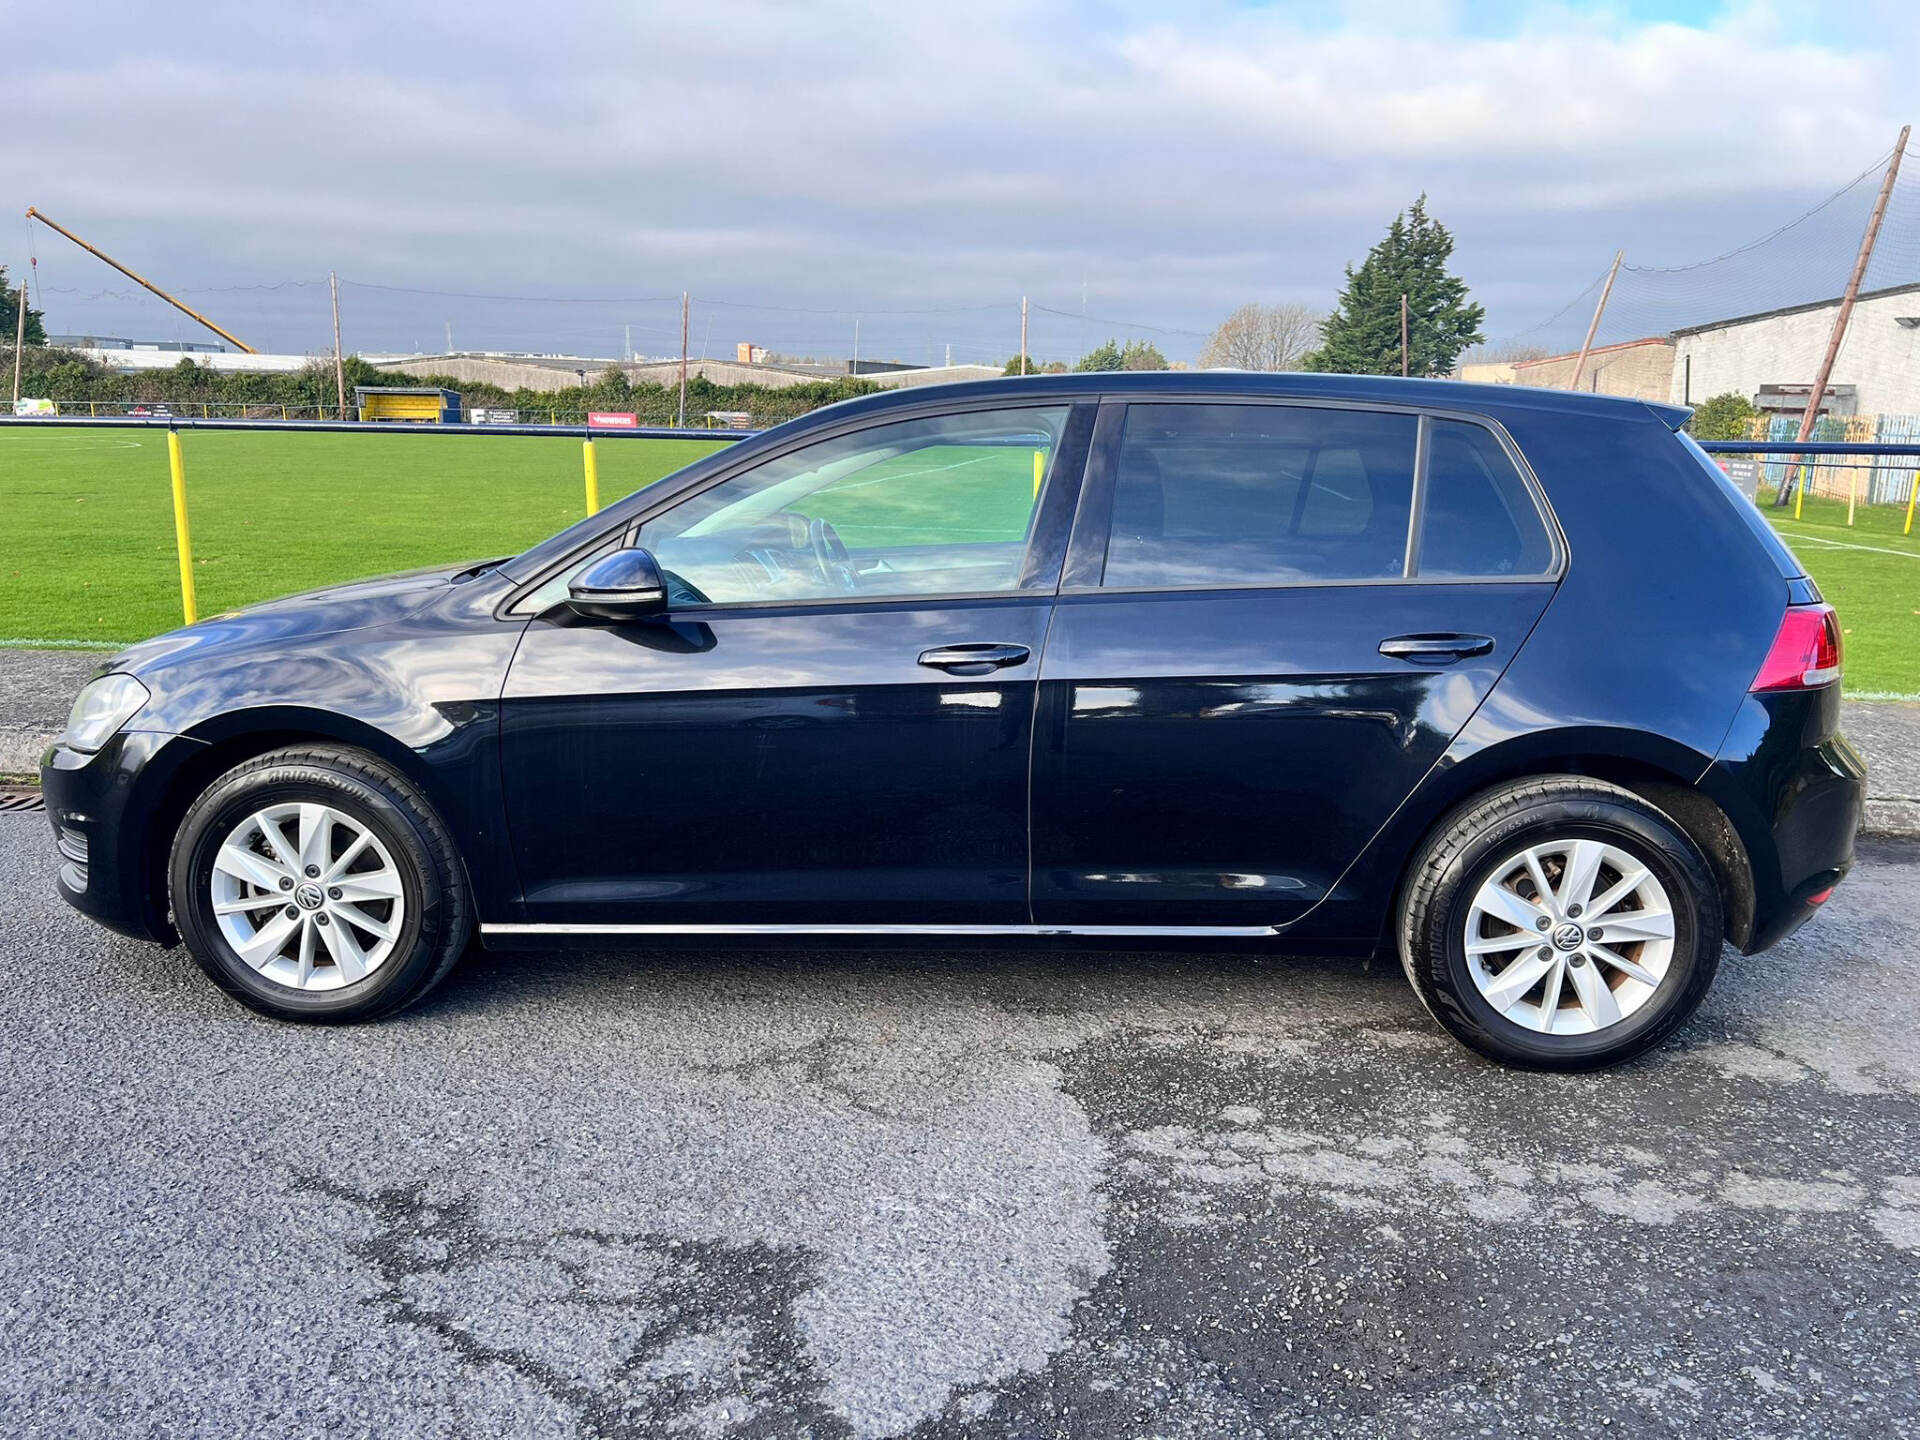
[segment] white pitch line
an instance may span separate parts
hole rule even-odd
[[[1790,545],[1796,542],[1813,543],[1846,550],[1885,554],[1916,560],[1920,560],[1920,553],[1827,540],[1820,537],[1802,534],[1786,537]]]

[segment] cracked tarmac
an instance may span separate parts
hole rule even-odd
[[[1774,953],[1728,959],[1700,1017],[1653,1056],[1612,1073],[1564,1078],[1497,1071],[1435,1031],[1393,967],[1201,954],[690,949],[623,955],[477,955],[424,1004],[386,1024],[339,1031],[275,1026],[226,1002],[184,956],[109,936],[57,901],[44,816],[0,816],[0,1035],[0,1433],[22,1437],[193,1435],[942,1437],[1563,1434],[1920,1435],[1920,858],[1913,842],[1873,842],[1827,914]]]

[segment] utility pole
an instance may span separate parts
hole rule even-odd
[[[445,353],[450,356],[453,354],[453,340],[450,320],[445,321]]]
[[[12,395],[16,410],[20,395],[23,360],[24,336],[24,328],[27,311],[28,297],[27,285],[23,280],[18,292],[18,306],[16,324],[16,338]]]
[[[329,277],[332,311],[337,400],[340,419],[344,421],[346,417],[343,358],[338,300],[337,272],[330,271]]]
[[[1568,390],[1576,390],[1584,373],[1587,360],[1614,282],[1623,260],[1624,250],[1619,250],[1616,254],[1608,273],[1577,359],[1575,368],[1567,386]]]
[[[856,317],[854,327],[853,350],[852,364],[849,373],[853,375],[859,375],[860,318]]]
[[[677,428],[685,429],[688,373],[690,306],[689,292],[682,292],[682,349],[680,371]]]
[[[1028,374],[1028,298],[1024,294],[1021,301],[1020,371],[1023,377]]]
[[[1401,363],[1400,372],[1403,379],[1409,376],[1409,351],[1408,296],[1403,292],[1400,298],[1400,341]]]
[[[1900,132],[1865,232],[1798,430],[1797,441],[1808,440],[1817,421],[1820,404],[1823,398],[1857,298],[1900,167],[1911,129],[1909,124]],[[1783,506],[1797,482],[1802,456],[1787,471],[1788,483],[1782,486],[1774,502],[1776,508]]]

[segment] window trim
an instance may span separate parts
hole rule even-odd
[[[1440,406],[1317,398],[1211,395],[1203,397],[1175,392],[1104,396],[1080,489],[1080,502],[1058,593],[1063,596],[1181,594],[1361,586],[1530,584],[1559,583],[1570,565],[1571,553],[1565,533],[1533,468],[1504,425],[1492,416]],[[1396,576],[1259,580],[1147,586],[1105,586],[1100,582],[1104,573],[1119,452],[1127,412],[1133,405],[1239,405],[1409,415],[1416,417],[1415,465],[1402,572]],[[1417,571],[1431,450],[1430,430],[1434,419],[1473,424],[1492,434],[1517,472],[1550,542],[1550,564],[1546,570],[1520,575],[1422,576]]]
[[[518,621],[538,618],[538,613],[525,608],[530,597],[554,578],[604,550],[630,543],[642,526],[703,493],[767,463],[813,445],[896,424],[968,414],[1034,409],[1067,410],[1059,442],[1050,456],[1028,532],[1025,556],[1015,588],[1008,590],[867,596],[858,595],[716,602],[696,608],[698,614],[760,609],[820,608],[1011,597],[1049,596],[1057,592],[1060,569],[1085,472],[1087,450],[1094,428],[1099,396],[1077,395],[982,399],[961,404],[932,402],[851,418],[841,424],[810,427],[784,445],[755,450],[690,486],[676,488],[653,505],[638,506],[516,586],[495,606],[495,618]],[[693,609],[673,613],[694,616]]]

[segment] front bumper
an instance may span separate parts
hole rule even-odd
[[[173,945],[178,939],[168,920],[164,882],[164,837],[156,837],[153,823],[168,780],[187,752],[200,748],[197,741],[167,734],[135,731],[116,734],[98,753],[84,754],[57,742],[44,754],[40,773],[46,808],[61,861],[55,885],[66,902],[113,930],[138,939]]]

